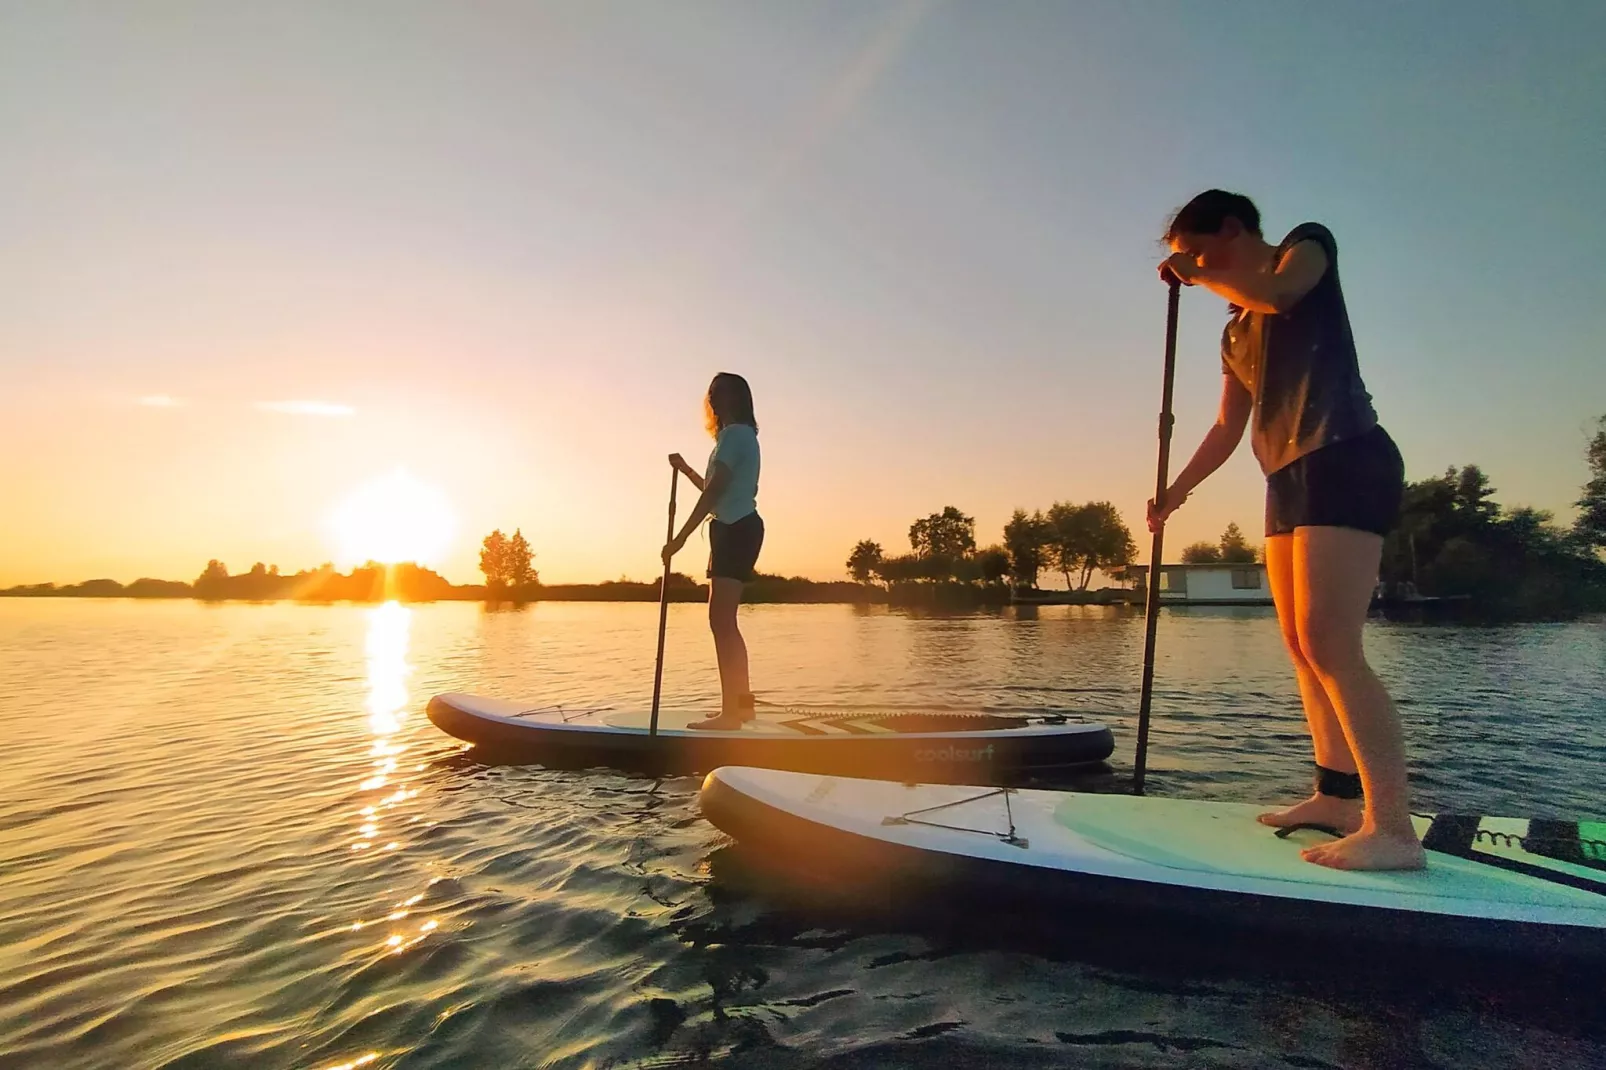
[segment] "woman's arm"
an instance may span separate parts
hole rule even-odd
[[[712,505],[728,486],[732,478],[732,470],[722,461],[715,461],[712,472],[682,529],[664,549],[664,556],[666,561],[682,548],[690,535],[710,513]]]
[[[699,492],[705,490],[705,479],[691,467],[679,453],[669,455],[669,462],[674,467],[691,482]]]
[[[1253,312],[1274,314],[1288,311],[1313,289],[1325,273],[1329,263],[1326,252],[1317,240],[1305,240],[1295,245],[1285,253],[1273,273],[1240,269],[1201,269],[1188,254],[1178,254],[1166,262],[1184,282],[1201,285],[1234,304]]]
[[[1253,407],[1253,399],[1249,392],[1235,376],[1229,372],[1223,374],[1223,389],[1217,418],[1190,460],[1166,491],[1162,503],[1149,502],[1149,519],[1151,528],[1163,520],[1186,500],[1193,490],[1227,461],[1240,443]]]

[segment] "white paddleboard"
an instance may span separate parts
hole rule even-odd
[[[904,872],[933,894],[966,886],[1053,902],[1093,901],[1273,928],[1320,929],[1362,937],[1379,935],[1438,944],[1606,960],[1606,823],[1539,822],[1513,818],[1421,816],[1416,824],[1430,850],[1426,869],[1407,872],[1342,872],[1303,861],[1300,848],[1331,838],[1313,830],[1282,837],[1254,819],[1263,806],[1160,798],[942,785],[915,785],[747,768],[721,768],[708,775],[700,796],[705,814],[722,830],[759,850],[798,860],[829,859],[838,870],[868,875]]]

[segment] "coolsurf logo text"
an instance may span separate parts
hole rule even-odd
[[[977,762],[991,760],[994,750],[993,744],[986,747],[974,749],[950,746],[939,748],[922,748],[915,751],[915,760],[923,762]]]

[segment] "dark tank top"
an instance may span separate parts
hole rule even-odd
[[[1331,233],[1318,223],[1304,223],[1290,231],[1278,247],[1277,260],[1300,241],[1320,241],[1329,263],[1323,277],[1297,304],[1283,313],[1259,313],[1238,309],[1222,333],[1222,366],[1248,389],[1254,401],[1250,442],[1264,472],[1269,475],[1309,453],[1336,442],[1362,435],[1378,424],[1376,413],[1359,372],[1357,354],[1339,279],[1336,243]]]

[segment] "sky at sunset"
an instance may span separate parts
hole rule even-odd
[[[1366,381],[1414,479],[1480,463],[1506,505],[1534,504],[1569,522],[1585,472],[1585,431],[1606,405],[1606,3],[949,2],[163,3],[0,2],[0,584],[194,576],[215,556],[238,572],[261,560],[289,571],[370,554],[415,551],[457,583],[476,581],[478,539],[493,527],[523,528],[547,582],[653,577],[663,536],[668,451],[706,458],[700,398],[713,372],[739,371],[753,384],[763,452],[764,571],[837,579],[856,539],[903,551],[910,521],[952,503],[976,518],[981,542],[995,541],[1012,508],[1108,498],[1124,513],[1146,554],[1141,507],[1152,492],[1166,293],[1153,274],[1168,213],[1202,188],[1220,185],[1255,197],[1272,240],[1308,218],[1333,229]],[[1223,302],[1193,290],[1183,295],[1173,473],[1215,414]],[[1236,521],[1259,541],[1263,482],[1247,445],[1171,522],[1171,553]],[[700,574],[705,544],[695,537],[678,567]]]

